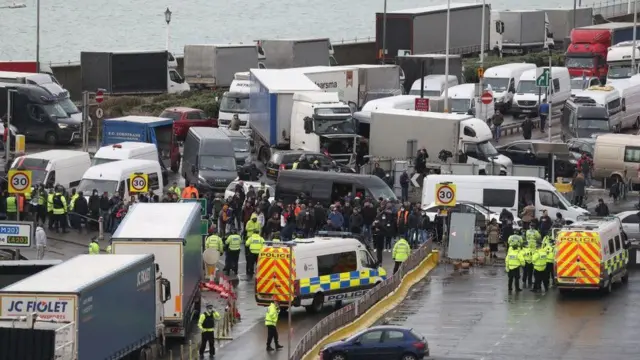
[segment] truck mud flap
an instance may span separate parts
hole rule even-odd
[[[55,358],[55,331],[51,330],[30,329],[10,328],[0,328],[0,360],[14,360],[18,359],[25,360],[49,360]]]

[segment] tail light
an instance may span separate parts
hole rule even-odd
[[[285,164],[281,164],[279,167],[279,170],[285,170],[286,168]]]
[[[416,348],[418,350],[425,350],[426,346],[427,345],[423,342],[416,342],[412,344],[414,348]]]

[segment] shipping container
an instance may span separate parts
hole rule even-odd
[[[399,55],[411,54],[444,53],[446,49],[446,28],[447,6],[445,4],[421,8],[392,11],[386,13],[386,53],[384,57],[385,61],[392,61]],[[481,33],[484,26],[485,33],[485,49],[488,49],[491,6],[486,3],[484,24],[482,20],[483,4],[465,3],[458,3],[450,5],[450,54],[470,54],[479,53],[481,49]],[[382,53],[384,13],[376,13],[376,52],[380,59]]]
[[[113,253],[118,254],[153,254],[162,274],[169,282],[173,293],[171,299],[164,304],[164,313],[165,335],[169,337],[186,338],[191,327],[192,321],[200,311],[200,287],[203,271],[203,238],[201,230],[201,212],[199,203],[139,203],[132,206],[111,238]]]
[[[25,342],[36,335],[24,335],[24,330],[15,329],[16,320],[36,312],[38,321],[35,325],[37,330],[47,329],[51,332],[55,332],[56,358],[67,359],[120,359],[158,340],[157,317],[156,269],[153,255],[80,255],[0,290],[0,339],[22,333],[23,342],[16,345],[23,348],[0,346],[0,359],[24,359],[24,357],[11,355],[25,353],[24,347],[35,346]],[[50,345],[50,334],[46,340]]]

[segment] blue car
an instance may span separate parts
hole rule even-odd
[[[349,338],[336,342],[328,344],[320,350],[320,360],[419,360],[429,356],[429,351],[428,344],[425,338],[415,332],[411,329],[397,326],[375,326],[358,333]]]

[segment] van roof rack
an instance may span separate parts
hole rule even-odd
[[[572,101],[576,104],[587,106],[597,106],[597,104],[595,100],[589,97],[583,96],[576,96],[572,98]]]

